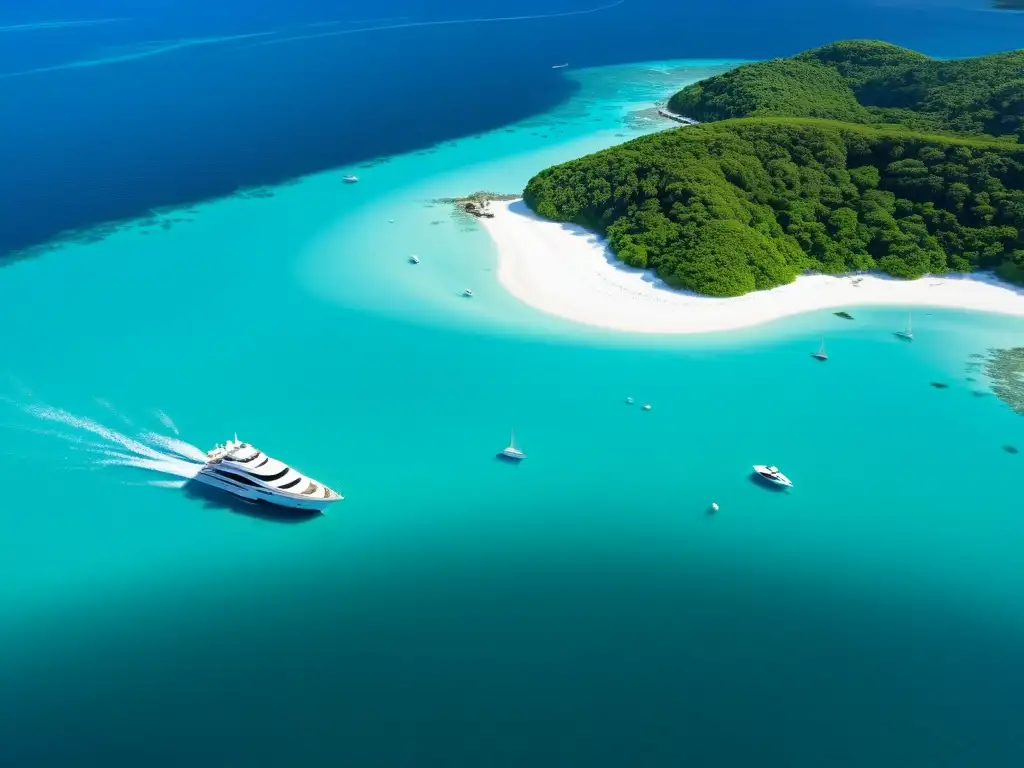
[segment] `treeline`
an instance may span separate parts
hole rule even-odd
[[[615,254],[629,265],[654,269],[668,284],[715,296],[733,296],[790,282],[805,269],[833,273],[875,269],[900,277],[976,269],[995,269],[1003,278],[1024,284],[1024,145],[989,139],[921,135],[898,126],[873,126],[800,118],[752,118],[674,130],[649,136],[543,171],[530,180],[524,194],[527,204],[540,215],[555,220],[578,223],[606,235]],[[854,63],[846,77],[867,82]],[[834,101],[835,109],[857,107]]]
[[[1024,143],[1024,50],[959,60],[934,60],[922,54],[879,41],[852,40],[835,43],[788,58],[748,64],[684,88],[670,99],[669,109],[705,122],[740,117],[775,116],[813,117],[865,124],[894,124],[921,131],[1012,137]]]

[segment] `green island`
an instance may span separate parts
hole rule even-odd
[[[653,269],[667,284],[714,296],[734,296],[791,282],[804,271],[838,273],[875,270],[906,279],[951,271],[994,270],[1002,279],[1024,284],[1024,142],[1024,51],[944,62],[879,41],[845,41],[783,59],[750,64],[686,87],[669,100],[669,110],[701,120],[702,124],[655,133],[541,172],[530,180],[523,194],[528,207],[544,218],[580,224],[607,237],[614,254],[629,266]]]

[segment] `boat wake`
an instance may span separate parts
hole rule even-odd
[[[204,464],[206,456],[202,450],[178,437],[178,431],[172,420],[162,411],[156,411],[154,415],[162,425],[174,432],[174,436],[143,428],[133,434],[111,427],[93,418],[75,414],[60,408],[41,403],[21,403],[0,397],[4,401],[32,419],[26,424],[6,425],[9,427],[60,440],[75,453],[85,459],[91,467],[130,467],[148,471],[164,476],[145,483],[153,487],[180,488],[197,475]],[[105,400],[97,399],[96,402],[129,428],[133,423]]]

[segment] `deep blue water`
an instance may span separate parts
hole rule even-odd
[[[6,117],[0,127],[0,254],[43,241],[64,230],[137,215],[151,208],[228,194],[238,187],[272,183],[309,172],[477,133],[547,109],[570,95],[572,86],[549,66],[567,61],[576,66],[681,58],[758,58],[783,55],[843,37],[878,37],[943,56],[970,55],[1015,47],[1024,37],[1024,16],[981,11],[984,0],[868,2],[864,0],[753,2],[631,0],[595,13],[505,21],[409,26],[341,35],[367,28],[472,19],[554,15],[609,5],[609,0],[522,0],[512,3],[385,1],[370,4],[303,0],[292,2],[76,2],[48,0],[2,11],[0,26],[59,21],[99,21],[88,25],[0,32],[0,104]]]

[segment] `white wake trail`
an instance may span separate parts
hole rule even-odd
[[[186,442],[174,437],[170,437],[147,431],[141,434],[140,437],[148,442],[162,447],[171,453],[186,459],[199,462],[206,462],[206,457],[205,453],[196,447]]]
[[[107,459],[99,462],[100,466],[117,466],[137,468],[187,479],[192,479],[198,474],[203,465],[171,457],[157,459],[127,456]]]
[[[109,401],[101,398],[94,398],[95,402],[103,407],[116,417],[130,427],[134,426],[130,420],[116,409]]]
[[[108,441],[120,445],[135,454],[154,459],[160,459],[164,456],[156,449],[85,417],[76,416],[62,409],[50,406],[31,405],[26,407],[27,412],[36,417],[87,431]]]
[[[75,415],[63,409],[44,404],[17,404],[21,411],[38,419],[68,428],[72,432],[26,425],[17,428],[38,434],[57,438],[69,444],[86,456],[91,456],[92,467],[131,467],[173,477],[179,479],[146,483],[160,487],[179,488],[197,475],[204,465],[206,457],[203,451],[179,438],[145,430],[133,437],[86,417]],[[123,422],[130,425],[130,421],[107,401],[97,398],[97,402]],[[174,427],[170,417],[162,412],[157,412],[164,418],[160,420]]]
[[[175,435],[180,435],[180,431],[169,415],[165,412],[161,410],[156,410],[154,413],[163,426],[173,431]]]

